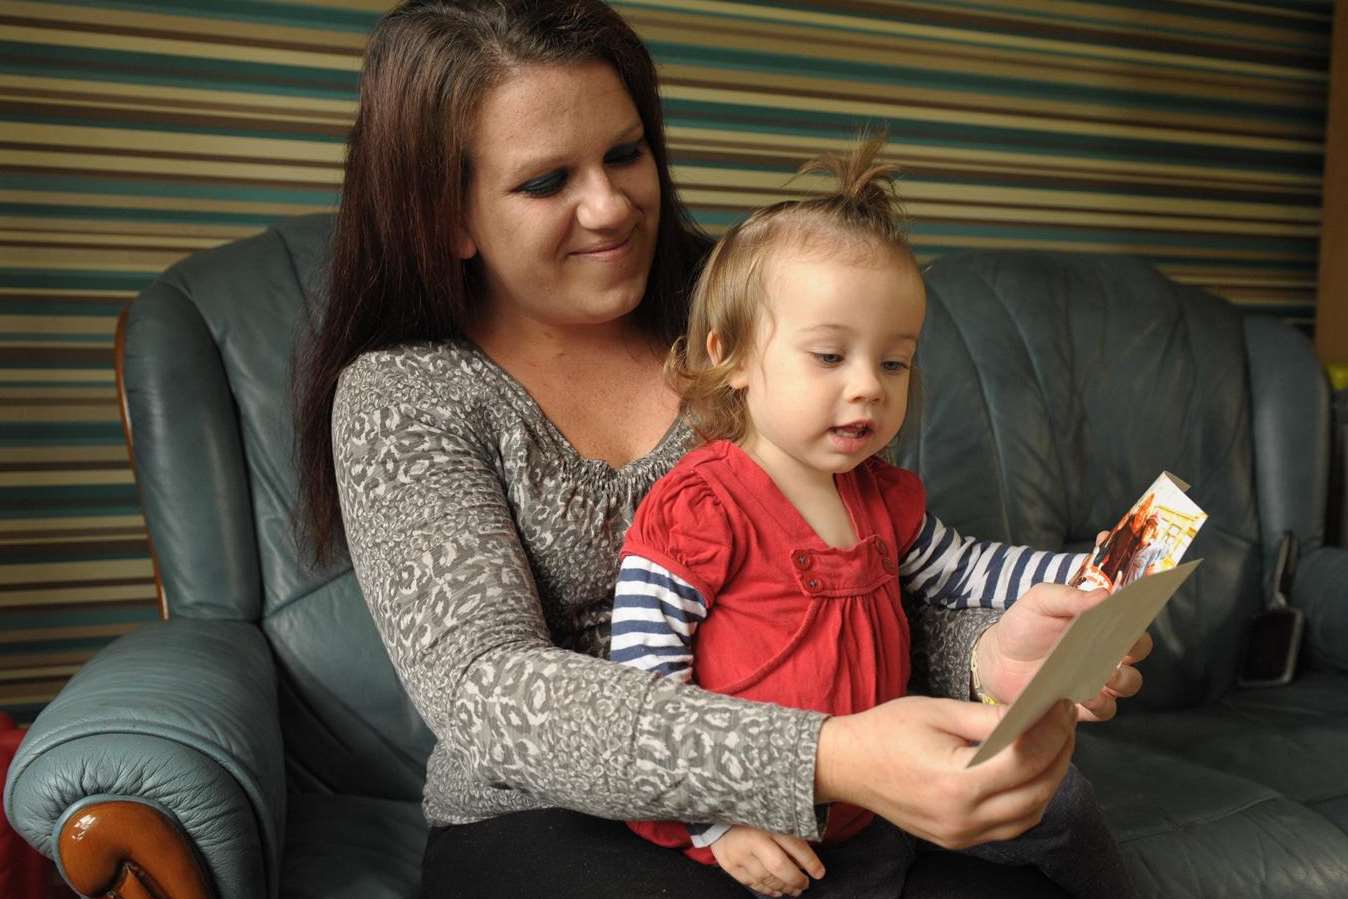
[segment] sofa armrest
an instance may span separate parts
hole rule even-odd
[[[283,750],[278,718],[274,667],[267,642],[256,626],[239,621],[179,619],[147,625],[109,645],[83,668],[37,718],[12,763],[4,794],[4,808],[15,829],[40,851],[62,863],[62,831],[89,806],[124,801],[155,809],[186,835],[219,899],[254,899],[277,895],[285,806]],[[127,857],[125,867],[154,870],[139,858]],[[83,840],[64,842],[79,847],[99,839],[96,828]]]
[[[1348,550],[1332,546],[1323,546],[1307,554],[1298,563],[1290,602],[1305,613],[1306,627],[1303,650],[1306,659],[1313,667],[1348,672]]]

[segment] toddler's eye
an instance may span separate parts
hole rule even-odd
[[[900,360],[888,360],[881,364],[883,368],[886,372],[897,373],[907,370],[910,366],[907,362]]]
[[[811,354],[820,364],[827,366],[833,366],[841,363],[843,360],[842,354],[832,353],[824,353],[816,352]]]

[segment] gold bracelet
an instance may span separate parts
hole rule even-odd
[[[971,682],[974,694],[981,703],[991,705],[999,705],[1002,703],[995,696],[984,690],[979,673],[977,659],[977,647],[983,636],[981,633],[975,644],[970,659]]]

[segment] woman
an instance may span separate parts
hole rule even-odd
[[[424,865],[424,895],[737,895],[729,877],[639,841],[613,818],[737,821],[808,839],[817,835],[816,805],[842,799],[862,806],[939,845],[958,846],[1016,835],[1036,822],[1063,775],[1073,746],[1073,714],[1057,709],[999,757],[967,771],[968,743],[985,737],[1000,716],[992,706],[912,696],[855,716],[835,717],[718,697],[603,660],[617,552],[634,507],[691,441],[660,368],[666,349],[684,328],[686,288],[707,243],[691,226],[670,184],[654,65],[631,29],[599,0],[465,0],[405,3],[383,20],[370,40],[335,232],[329,306],[300,373],[300,447],[305,509],[320,556],[345,535],[358,578],[395,667],[438,742],[429,761],[423,805],[433,828]],[[1016,695],[1071,617],[1099,596],[1038,587],[995,625],[982,613],[936,614],[916,623],[915,644],[926,632],[933,688],[967,700],[974,649],[984,689],[1006,700]],[[1109,718],[1117,696],[1135,693],[1141,677],[1126,665],[1084,714]],[[783,867],[782,892],[805,887]]]

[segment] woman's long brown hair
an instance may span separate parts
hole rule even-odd
[[[661,209],[655,256],[636,320],[646,332],[670,343],[686,326],[688,287],[709,244],[678,200],[670,177],[656,71],[648,52],[623,18],[599,0],[412,0],[385,15],[370,37],[362,73],[358,111],[348,144],[344,181],[333,231],[326,295],[309,312],[310,331],[302,337],[295,360],[296,452],[300,491],[296,520],[298,536],[320,566],[333,558],[343,533],[332,452],[331,411],[340,372],[363,352],[412,342],[441,340],[462,335],[479,299],[474,261],[463,262],[450,250],[470,177],[467,146],[484,94],[521,65],[602,61],[613,67],[638,109],[661,185]]]

